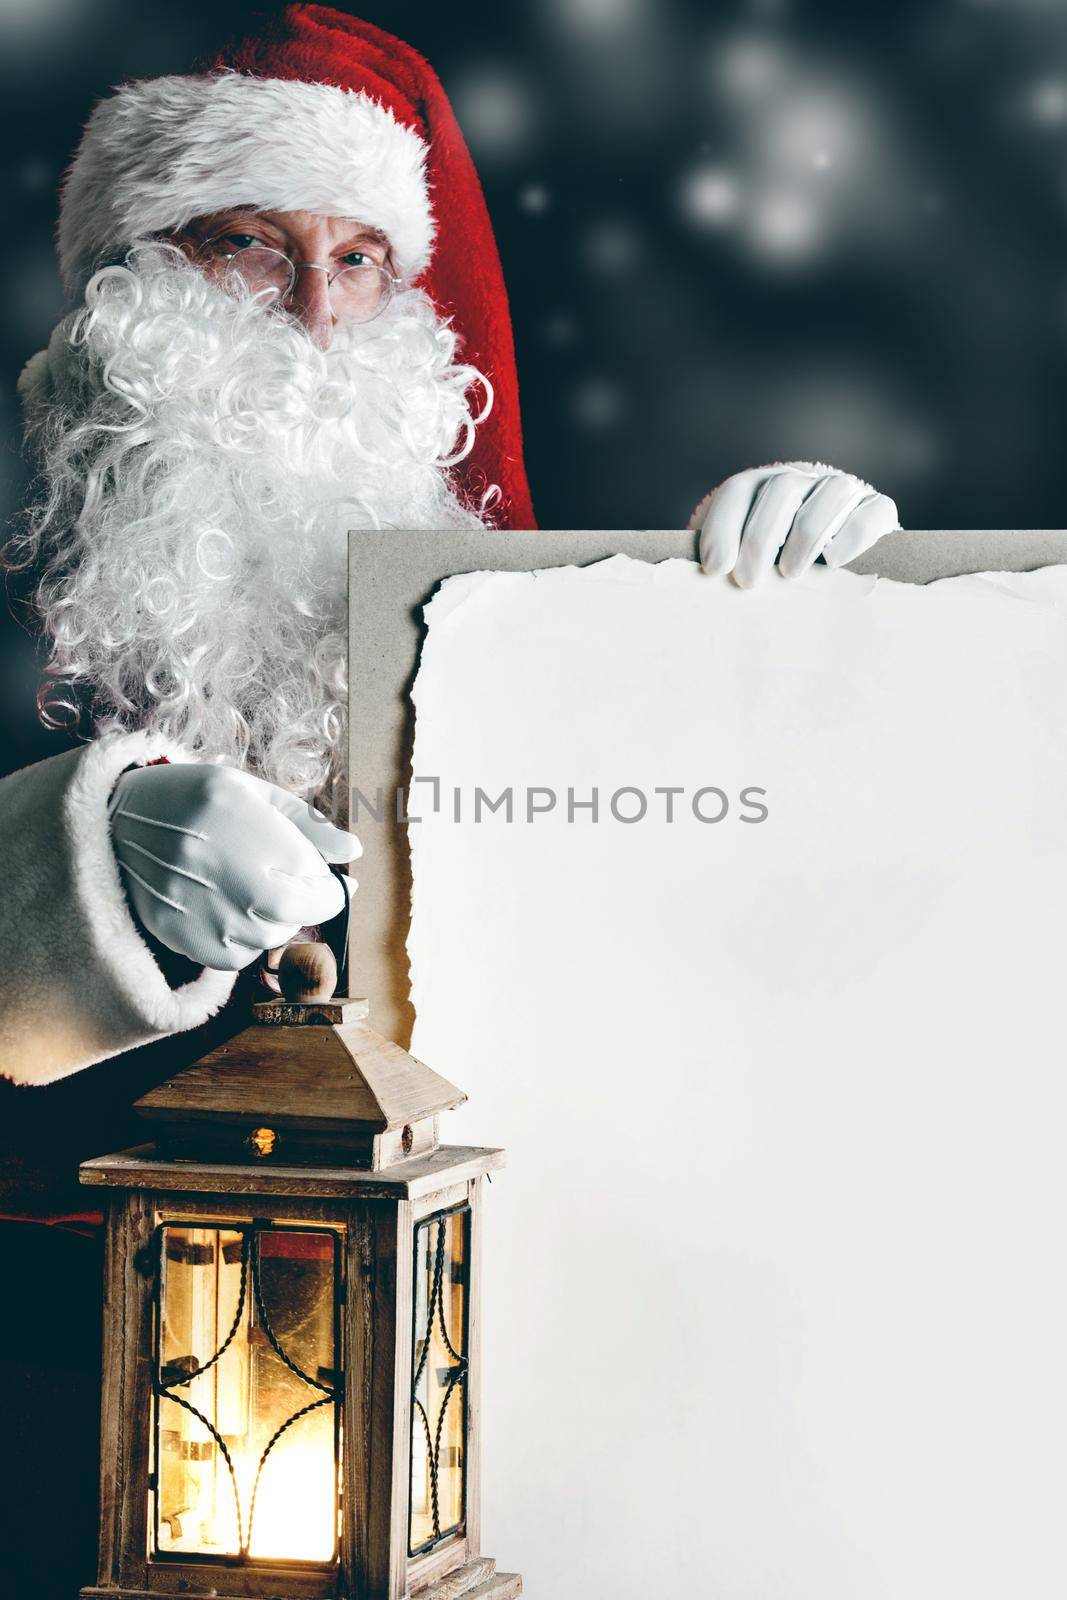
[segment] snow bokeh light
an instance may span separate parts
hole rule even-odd
[[[793,43],[743,32],[713,38],[706,47],[703,77],[705,100],[721,131],[717,158],[683,174],[678,191],[680,215],[700,230],[719,229],[759,267],[777,269],[802,268],[830,254],[835,247],[862,248],[876,240],[883,241],[900,221],[910,180],[900,138],[873,84]]]
[[[705,164],[694,168],[684,174],[679,187],[679,203],[686,218],[698,227],[715,228],[727,223],[737,215],[741,199],[741,189],[736,177],[727,167]]]
[[[1034,124],[1047,128],[1060,128],[1067,124],[1067,78],[1060,76],[1041,77],[1030,85],[1024,97],[1026,113]]]
[[[558,22],[565,28],[598,36],[614,33],[621,29],[628,29],[645,21],[650,9],[650,0],[548,0]]]
[[[454,106],[472,151],[478,161],[490,164],[507,161],[526,151],[531,141],[536,120],[535,100],[523,78],[504,64],[498,63],[474,67],[457,77],[452,86]]]
[[[624,408],[624,396],[620,385],[609,378],[594,376],[582,380],[574,388],[571,398],[571,414],[573,421],[580,430],[590,432],[604,432],[613,429],[622,416]]]
[[[606,218],[590,224],[584,236],[584,258],[593,272],[606,278],[623,276],[637,265],[641,252],[641,240],[635,225],[624,219]]]

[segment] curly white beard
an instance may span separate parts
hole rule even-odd
[[[49,650],[41,711],[52,722],[70,721],[85,698],[97,731],[117,726],[159,729],[205,757],[236,762],[303,794],[315,794],[341,775],[346,691],[345,597],[347,528],[478,526],[481,518],[459,501],[448,470],[471,449],[476,422],[471,397],[492,401],[489,385],[473,368],[455,363],[456,336],[419,291],[401,291],[374,322],[344,330],[329,353],[319,352],[294,320],[229,296],[168,247],[143,245],[122,266],[101,270],[50,356],[51,402],[29,429],[40,457],[43,491],[15,548],[14,561],[39,573],[35,601]]]

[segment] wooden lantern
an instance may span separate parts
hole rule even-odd
[[[104,1191],[107,1205],[100,1551],[97,1585],[81,1591],[86,1600],[134,1600],[169,1595],[298,1600],[508,1597],[521,1594],[521,1581],[479,1554],[479,1326],[482,1178],[503,1163],[503,1151],[438,1145],[438,1114],[466,1098],[462,1092],[367,1026],[365,1001],[257,1005],[253,1026],[137,1102],[156,1143],[88,1161],[80,1178]]]

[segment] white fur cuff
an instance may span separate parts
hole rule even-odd
[[[0,827],[6,851],[7,891],[0,915],[0,955],[5,979],[0,994],[0,1073],[23,1083],[45,1083],[160,1037],[200,1025],[221,1008],[233,988],[235,973],[204,970],[193,982],[172,990],[132,919],[110,840],[107,804],[114,783],[125,767],[164,755],[186,761],[186,753],[163,738],[138,733],[110,735],[81,750],[66,752],[0,781]]]
[[[191,759],[181,747],[159,736],[139,733],[107,736],[86,749],[65,798],[64,814],[76,857],[75,890],[93,947],[104,961],[117,988],[150,1031],[162,1034],[185,1030],[207,1020],[227,998],[235,981],[235,973],[205,971],[196,980],[175,990],[169,987],[132,918],[111,842],[108,807],[113,786],[125,768],[164,756],[179,762]]]

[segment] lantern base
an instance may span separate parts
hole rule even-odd
[[[479,1556],[430,1586],[414,1592],[410,1600],[515,1600],[524,1592],[520,1574],[497,1572],[495,1560]],[[80,1589],[80,1600],[161,1600],[160,1591],[122,1588],[89,1586]],[[213,1600],[247,1600],[247,1591],[244,1597],[220,1595],[212,1589]],[[187,1591],[186,1600],[196,1600],[196,1591]],[[276,1579],[270,1593],[276,1594]]]
[[[413,1591],[410,1600],[514,1600],[524,1592],[520,1574],[497,1572],[495,1561],[490,1558],[477,1557],[426,1588]]]

